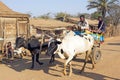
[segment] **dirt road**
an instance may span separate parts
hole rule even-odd
[[[63,67],[63,62],[65,61],[58,58],[56,58],[56,60],[55,64],[50,65],[48,64],[49,60],[49,58],[42,54],[40,59],[43,63],[44,61],[44,65],[40,66],[36,63],[35,69],[34,70],[30,70],[29,68],[31,64],[31,62],[30,58],[26,58],[22,60],[20,59],[15,60],[9,63],[0,64],[0,80],[120,80],[120,37],[112,37],[114,38],[107,39],[107,41],[102,45],[101,49],[102,53],[102,57],[100,61],[100,62],[95,65],[95,69],[93,70],[91,70],[91,63],[88,63],[86,66],[85,72],[81,74],[79,73],[81,68],[82,68],[84,59],[83,59],[85,55],[81,55],[77,56],[77,57],[73,62],[72,60],[73,69],[73,73],[71,77],[67,76],[64,76],[62,73]]]

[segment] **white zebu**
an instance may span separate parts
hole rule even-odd
[[[67,33],[63,39],[61,44],[58,44],[58,48],[57,49],[54,53],[54,54],[57,53],[58,53],[58,54],[62,59],[66,59],[67,58],[66,62],[64,64],[64,72],[63,70],[64,75],[68,74],[66,72],[66,67],[69,63],[70,67],[70,71],[69,75],[71,75],[72,71],[71,61],[74,57],[76,55],[80,53],[86,53],[85,62],[83,67],[81,71],[83,71],[88,60],[88,58],[90,55],[94,44],[94,40],[92,36],[88,34],[83,34],[83,36],[75,35],[76,34],[72,31],[71,31]],[[92,61],[92,65],[93,63],[92,68],[94,68],[94,63],[92,58],[91,57]],[[64,53],[64,54],[61,53],[61,49]],[[50,50],[46,52],[52,52]]]

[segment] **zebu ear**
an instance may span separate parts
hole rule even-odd
[[[60,41],[55,42],[58,44],[59,44],[63,43]]]
[[[59,44],[63,43],[60,41],[62,40],[58,38],[57,40],[56,38],[56,43]]]

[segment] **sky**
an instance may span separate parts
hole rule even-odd
[[[91,13],[95,11],[93,8],[93,10],[91,9],[92,10],[87,10],[88,0],[0,0],[1,1],[10,8],[14,11],[21,12],[21,13],[25,13],[29,14],[28,13],[32,15],[33,16],[39,16],[45,14],[50,13],[54,15],[59,12],[63,12],[68,13],[73,15],[77,15],[79,13]]]

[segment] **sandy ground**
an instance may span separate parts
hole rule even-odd
[[[71,77],[67,76],[64,76],[62,73],[63,67],[63,62],[65,61],[58,58],[57,57],[55,63],[51,65],[48,64],[49,60],[49,57],[44,56],[46,55],[41,55],[40,58],[41,61],[44,62],[44,65],[40,66],[36,63],[34,70],[30,70],[31,60],[30,58],[24,58],[23,60],[19,59],[17,59],[8,63],[4,62],[5,63],[0,63],[0,80],[120,80],[120,37],[114,37],[106,40],[106,42],[102,45],[101,49],[102,53],[102,57],[100,61],[95,65],[95,69],[92,70],[91,67],[92,67],[90,62],[86,65],[85,72],[81,74],[80,75],[80,71],[83,65],[84,57],[86,55],[78,55],[76,59],[72,61],[73,69],[73,73]]]

